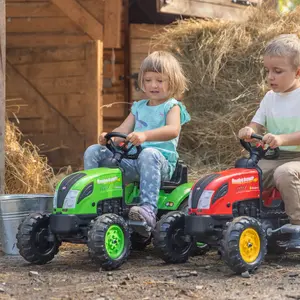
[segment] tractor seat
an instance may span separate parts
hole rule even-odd
[[[182,160],[178,160],[173,174],[171,179],[168,181],[162,181],[161,185],[161,189],[167,192],[170,192],[180,185],[188,182],[187,167],[183,162]]]

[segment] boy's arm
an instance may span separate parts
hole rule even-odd
[[[287,134],[275,135],[270,133],[265,135],[263,139],[263,141],[267,144],[269,144],[271,148],[273,148],[283,146],[296,146],[300,145],[300,131],[298,131],[293,133]]]
[[[254,131],[256,133],[260,135],[263,135],[264,131],[265,131],[265,127],[260,124],[259,124],[255,122],[250,122],[250,124],[248,126],[252,128]]]
[[[283,134],[279,136],[283,139],[282,143],[282,146],[296,146],[300,145],[300,131],[298,131],[293,133],[287,134]]]
[[[258,134],[263,135],[264,129],[266,128],[260,124],[255,122],[251,122],[249,125],[239,130],[238,136],[239,138],[244,140],[247,142],[252,142],[252,140],[251,135],[254,133]]]

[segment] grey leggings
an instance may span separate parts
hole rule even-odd
[[[140,205],[150,205],[156,213],[157,209],[157,204],[161,182],[163,180],[170,180],[169,171],[169,163],[159,150],[152,148],[144,148],[136,160],[123,159],[120,164],[120,166],[124,171],[124,180],[126,184],[137,181],[140,181]],[[84,170],[95,168],[116,166],[110,160],[113,156],[112,152],[104,146],[96,144],[87,148],[84,154]]]

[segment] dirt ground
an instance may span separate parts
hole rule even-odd
[[[168,265],[156,257],[154,249],[150,247],[143,252],[132,252],[128,261],[118,270],[110,272],[100,270],[90,260],[85,246],[66,244],[54,260],[47,265],[37,266],[26,263],[21,257],[0,255],[0,299],[82,299],[103,300],[126,299],[218,299],[300,299],[300,253],[273,257],[267,257],[265,262],[256,273],[247,278],[235,275],[230,270],[219,258],[216,252],[210,252],[204,256],[192,257],[187,263],[179,265]]]

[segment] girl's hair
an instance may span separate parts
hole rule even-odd
[[[300,41],[296,34],[283,34],[279,36],[270,41],[267,45],[265,49],[264,56],[275,56],[290,57],[292,60],[292,65],[297,69],[300,65]]]
[[[142,63],[139,71],[138,82],[140,87],[144,92],[144,86],[143,82],[144,74],[147,72],[155,72],[160,73],[167,76],[169,81],[169,97],[179,97],[187,88],[187,80],[185,76],[181,66],[178,61],[171,53],[164,51],[155,51],[146,57]]]

